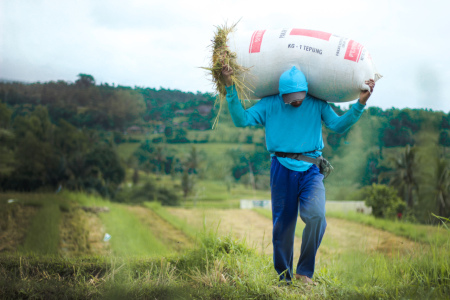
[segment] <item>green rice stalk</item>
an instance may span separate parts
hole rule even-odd
[[[233,69],[234,73],[231,77],[239,98],[244,106],[245,108],[245,104],[244,100],[249,98],[248,95],[253,92],[252,90],[252,86],[249,80],[245,80],[250,69],[239,65],[236,60],[236,53],[231,51],[227,45],[229,34],[235,31],[236,23],[230,26],[226,24],[222,26],[216,26],[216,31],[211,45],[212,51],[212,55],[210,67],[204,67],[203,69],[207,70],[212,76],[212,81],[217,94],[215,103],[215,107],[220,107],[213,125],[213,129],[217,126],[222,108],[223,102],[226,97],[226,85],[222,73],[222,66],[228,64]]]

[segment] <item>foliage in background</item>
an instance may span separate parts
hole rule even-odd
[[[5,128],[10,128],[11,136],[5,139],[5,143],[0,148],[6,158],[12,158],[3,162],[5,168],[0,174],[0,190],[33,191],[39,189],[56,190],[60,186],[73,190],[95,191],[104,196],[113,196],[118,185],[123,181],[125,173],[124,168],[120,162],[113,143],[107,138],[103,137],[100,132],[89,130],[79,130],[68,122],[62,119],[56,124],[51,123],[47,108],[38,105],[33,111],[17,116],[13,120],[4,119],[2,123]],[[11,111],[4,106],[0,106],[0,110],[7,113]]]
[[[405,209],[405,204],[400,197],[398,197],[396,190],[393,188],[385,185],[379,184],[374,184],[370,187],[366,187],[364,190],[365,197],[365,203],[368,207],[372,207],[372,213],[375,217],[392,219],[402,215]]]
[[[435,201],[438,207],[437,210],[439,216],[450,216],[450,163],[442,158],[436,159],[436,161],[434,188]]]
[[[153,182],[149,180],[142,185],[138,185],[131,187],[125,187],[120,190],[116,195],[112,201],[117,202],[131,204],[136,204],[145,202],[152,201],[158,202],[164,205],[175,206],[179,204],[179,200],[178,196],[174,191],[161,187],[157,187]]]
[[[242,178],[246,179],[246,183],[250,184],[253,189],[269,189],[269,183],[268,179],[270,168],[270,156],[269,154],[262,145],[255,146],[255,151],[244,153],[238,149],[234,150],[234,149],[227,151],[227,156],[232,163],[231,173],[236,180],[240,180]]]
[[[405,200],[409,209],[412,209],[414,206],[413,196],[413,192],[417,192],[418,188],[418,173],[419,169],[418,162],[416,157],[417,148],[407,145],[404,151],[401,155],[396,157],[392,159],[393,164],[394,164],[390,182],[390,185],[394,186],[398,189],[399,193]]]
[[[201,198],[201,180],[220,180],[229,190],[235,184],[245,184],[255,189],[268,189],[269,158],[264,146],[264,129],[260,127],[235,128],[226,105],[222,109],[220,126],[214,131],[209,131],[219,108],[213,108],[214,96],[206,93],[188,93],[176,90],[115,86],[96,83],[92,75],[80,73],[75,83],[61,81],[44,83],[0,83],[0,118],[0,181],[2,189],[21,189],[25,190],[48,189],[56,190],[59,186],[96,192],[111,197],[123,183],[121,167],[125,164],[131,168],[159,175],[170,174],[180,190],[183,170],[188,169],[188,173],[198,181],[188,198]],[[431,211],[448,217],[446,178],[440,179],[445,169],[429,159],[433,157],[442,158],[442,165],[448,165],[450,159],[448,133],[450,129],[450,114],[421,109],[383,109],[369,106],[359,122],[344,134],[337,134],[323,127],[324,153],[337,170],[325,182],[327,198],[335,200],[361,200],[359,189],[374,184],[389,184],[399,190],[399,195],[408,206],[408,212],[422,222],[428,222]],[[405,150],[417,149],[412,165],[406,161]],[[197,164],[194,172],[190,164],[194,145]],[[331,103],[332,108],[340,115],[346,112]],[[117,145],[122,162],[115,155]],[[401,172],[410,174],[405,181]],[[255,102],[245,102],[247,108]],[[437,151],[428,150],[431,144]]]

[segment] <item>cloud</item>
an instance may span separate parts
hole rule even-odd
[[[124,30],[131,29],[140,31],[150,29],[156,29],[162,31],[171,29],[178,26],[177,22],[187,21],[186,15],[179,12],[173,2],[153,1],[117,1],[113,2],[109,1],[96,1],[93,6],[90,15],[97,26],[104,27],[110,29]]]
[[[442,85],[450,79],[450,57],[446,55],[450,49],[447,31],[450,26],[450,18],[446,17],[450,5],[443,1],[430,0],[425,3],[414,3],[404,0],[397,1],[381,0],[376,2],[355,0],[333,1],[279,1],[263,2],[254,0],[244,1],[231,0],[227,1],[194,0],[150,1],[82,0],[74,1],[36,0],[32,1],[1,1],[0,7],[3,14],[0,20],[0,78],[30,81],[63,80],[75,81],[77,73],[93,74],[97,81],[135,86],[161,87],[191,91],[212,91],[209,79],[199,67],[208,65],[210,53],[208,47],[216,25],[239,21],[238,30],[247,31],[261,29],[295,27],[322,30],[357,40],[368,48],[380,73],[385,76],[377,84],[376,90],[369,103],[383,107],[430,107],[450,111],[450,96],[442,91],[418,88],[418,81],[426,65]],[[423,100],[427,95],[435,100]]]

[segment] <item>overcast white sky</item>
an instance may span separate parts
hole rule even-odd
[[[173,0],[160,1],[129,0],[125,1],[111,0],[0,0],[0,78],[30,82],[60,80],[75,82],[79,73],[92,74],[98,83],[104,83],[145,87],[178,89],[184,91],[213,92],[207,73],[198,67],[208,65],[210,53],[209,47],[216,26],[241,20],[237,30],[248,31],[263,29],[294,27],[324,31],[351,38],[361,43],[369,50],[378,70],[384,77],[378,83],[369,104],[385,108],[427,108],[450,112],[450,93],[445,92],[446,83],[450,82],[450,1],[387,0],[365,1],[352,0],[306,1],[251,1]]]

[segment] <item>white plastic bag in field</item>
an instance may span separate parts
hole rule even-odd
[[[278,30],[259,30],[252,32],[234,32],[229,35],[228,45],[231,51],[236,52],[238,64],[250,69],[250,73],[240,80],[251,83],[254,93],[247,96],[252,99],[259,99],[266,96],[278,94],[278,83],[280,75],[294,65],[304,73],[308,82],[309,94],[320,99],[332,102],[345,102],[357,99],[361,90],[366,90],[370,88],[364,82],[369,79],[377,80],[382,77],[376,70],[370,55],[364,46],[353,40],[324,32],[304,29],[291,28]]]

